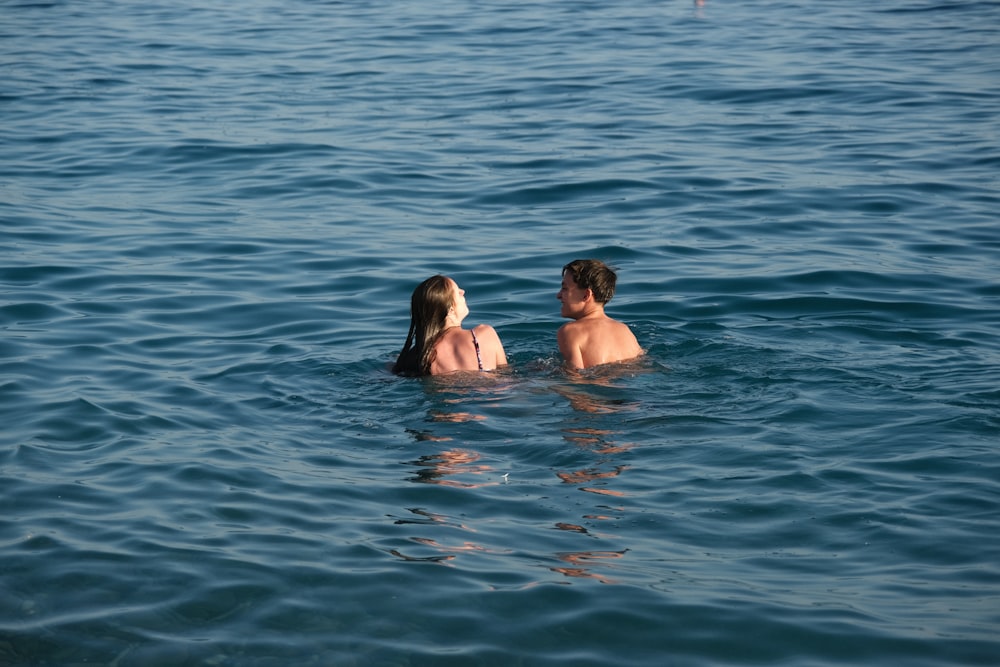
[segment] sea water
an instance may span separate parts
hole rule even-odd
[[[998,665],[1000,654],[1000,3],[946,0],[532,2],[259,0],[34,2],[11,0],[0,5],[0,665],[646,665]],[[470,318],[496,327],[512,362],[503,372],[428,379],[397,378],[387,370],[404,341],[413,286],[440,271],[466,288]],[[619,269],[619,288],[607,311],[632,327],[647,354],[636,362],[574,374],[564,371],[555,342],[561,266],[576,257],[598,257]]]

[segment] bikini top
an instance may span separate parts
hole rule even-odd
[[[480,348],[477,338],[474,331],[470,330],[472,337],[476,353],[479,370],[482,371],[483,367]]]

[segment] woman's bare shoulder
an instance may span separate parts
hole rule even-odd
[[[494,327],[488,324],[479,324],[472,328],[477,336],[494,336],[499,337]]]

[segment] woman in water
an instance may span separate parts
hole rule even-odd
[[[469,313],[463,290],[451,279],[440,274],[424,280],[414,291],[411,300],[411,322],[405,344],[393,368],[394,373],[411,376],[436,375],[459,371],[494,370],[507,364],[504,348],[494,328],[483,323],[469,330],[463,329],[460,324]]]

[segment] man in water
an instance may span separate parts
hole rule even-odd
[[[562,272],[562,285],[557,297],[561,303],[561,316],[572,319],[558,329],[557,338],[560,351],[568,367],[578,369],[632,359],[644,353],[628,326],[609,317],[604,311],[605,304],[614,296],[617,276],[614,271],[599,260],[587,259],[577,259],[564,266]]]

